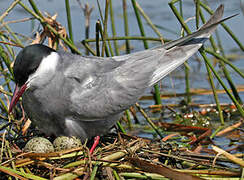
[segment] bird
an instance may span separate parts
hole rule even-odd
[[[110,57],[82,56],[66,52],[57,51],[49,47],[42,44],[35,44],[27,46],[20,51],[15,60],[13,68],[13,72],[16,85],[9,107],[9,114],[22,96],[23,108],[27,115],[37,127],[47,134],[61,135],[78,137],[83,141],[92,137],[105,134],[116,122],[122,116],[124,111],[137,102],[146,89],[156,84],[172,71],[182,64],[197,51],[216,29],[218,24],[230,18],[222,19],[224,6],[220,5],[215,12],[205,24],[198,30],[191,34],[174,41],[149,49],[125,55]]]

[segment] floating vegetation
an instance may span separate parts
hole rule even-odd
[[[50,15],[39,10],[34,0],[25,1],[14,0],[0,16],[0,119],[1,139],[0,167],[1,179],[54,179],[58,180],[67,179],[178,179],[219,179],[223,178],[236,179],[243,179],[244,157],[243,151],[244,147],[244,132],[243,128],[244,116],[242,97],[244,89],[243,84],[236,85],[230,72],[234,73],[243,80],[244,75],[242,67],[234,66],[233,59],[241,59],[244,55],[239,55],[234,52],[227,54],[217,33],[217,40],[210,38],[210,46],[201,48],[199,52],[206,70],[204,76],[208,80],[210,89],[192,88],[189,72],[190,64],[185,64],[184,84],[185,92],[176,92],[162,93],[163,85],[159,84],[154,87],[151,94],[143,96],[140,101],[125,112],[123,117],[116,126],[117,131],[104,136],[96,149],[88,150],[91,146],[91,140],[82,145],[78,139],[70,139],[72,144],[68,148],[64,145],[53,148],[52,143],[56,144],[55,137],[48,137],[35,127],[26,116],[21,103],[17,107],[14,114],[7,114],[12,91],[13,71],[12,66],[17,51],[15,47],[22,48],[26,45],[44,42],[54,49],[61,48],[65,51],[70,51],[74,53],[99,56],[114,56],[133,51],[133,42],[142,42],[145,49],[149,48],[151,42],[164,43],[171,40],[163,36],[161,31],[176,33],[178,31],[162,25],[155,25],[139,3],[135,0],[128,1],[122,0],[123,21],[124,35],[116,33],[116,24],[113,5],[116,1],[106,0],[104,9],[97,0],[100,17],[96,24],[96,31],[95,38],[90,38],[90,19],[95,7],[91,8],[89,4],[84,5],[78,0],[77,1],[85,15],[85,39],[81,41],[79,45],[75,42],[73,32],[72,11],[70,7],[69,0],[65,0],[65,6],[67,17],[67,30],[64,25],[57,21],[57,15]],[[184,14],[183,1],[179,0],[169,1],[169,6],[182,27],[181,35],[191,33],[187,23],[193,19],[184,20]],[[15,29],[11,29],[9,25],[13,23],[22,23],[27,21],[38,22],[39,29],[33,38],[19,33]],[[213,12],[205,1],[195,0],[195,24],[198,29],[205,20],[205,13],[212,14]],[[51,148],[50,152],[44,153],[42,149],[38,152],[32,149],[25,151],[25,146],[37,137],[45,139]],[[11,12],[18,6],[31,16],[20,20],[4,21]],[[138,24],[140,35],[136,36],[130,34],[130,27],[128,21],[128,5],[133,11],[135,20]],[[239,51],[244,51],[244,46],[225,23],[221,23],[221,25],[236,45]],[[215,102],[202,104],[193,100],[196,96],[202,98],[206,96],[212,96]],[[146,35],[145,28],[150,28],[156,36],[150,37]],[[225,104],[219,99],[222,93],[228,99]],[[174,102],[165,103],[169,99],[177,99],[178,104]],[[151,104],[145,106],[145,102],[150,100]],[[39,148],[38,143],[32,147]],[[111,34],[108,32],[111,24]],[[80,48],[81,43],[85,49]]]
[[[213,150],[202,146],[195,147],[195,149],[190,150],[191,146],[199,144],[200,139],[194,139],[194,135],[190,138],[184,139],[189,143],[180,143],[175,140],[171,142],[169,139],[177,136],[183,138],[179,133],[170,135],[161,140],[151,140],[134,137],[122,134],[114,135],[111,134],[104,137],[99,147],[94,152],[92,156],[90,156],[88,148],[84,146],[79,147],[63,151],[58,151],[50,153],[25,153],[16,150],[14,144],[10,145],[6,139],[2,142],[6,143],[3,150],[2,162],[0,167],[0,171],[6,173],[3,177],[7,178],[10,175],[17,178],[40,179],[73,179],[77,177],[96,177],[102,179],[111,176],[122,178],[143,178],[160,179],[164,177],[172,179],[186,178],[201,179],[197,176],[210,178],[231,177],[240,177],[241,171],[238,166],[243,167],[243,154],[231,154],[216,146],[212,145]],[[181,126],[180,132],[190,132],[195,133],[204,132],[199,128],[198,130],[193,127],[185,127]],[[205,152],[205,154],[199,154],[199,150]],[[192,138],[191,142],[188,141]]]

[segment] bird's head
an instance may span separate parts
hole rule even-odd
[[[36,88],[41,87],[46,83],[47,83],[50,78],[55,72],[55,71],[59,57],[58,53],[54,50],[46,46],[39,44],[33,44],[35,45],[30,45],[21,50],[17,56],[14,64],[13,71],[16,85],[12,99],[9,108],[9,112],[10,114],[12,110],[18,101],[19,99],[27,89],[32,88]]]

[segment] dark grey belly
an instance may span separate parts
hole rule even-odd
[[[53,113],[51,109],[49,113],[47,113],[48,109],[33,96],[29,92],[28,97],[23,95],[23,103],[24,109],[28,116],[31,120],[39,129],[41,131],[48,135],[52,135],[53,134],[57,136],[65,135],[66,136],[75,136],[81,138],[82,141],[85,141],[86,138],[90,138],[97,135],[102,135],[106,133],[116,122],[121,117],[122,113],[109,116],[97,119],[84,119],[76,116],[76,117],[72,116],[66,117],[60,113]]]

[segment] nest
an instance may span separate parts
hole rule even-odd
[[[18,149],[16,144],[11,143],[2,136],[2,162],[0,168],[2,178],[6,179],[10,176],[22,179],[73,179],[77,178],[84,179],[94,179],[95,177],[101,179],[114,179],[115,176],[120,179],[127,178],[160,179],[166,177],[172,179],[202,179],[192,174],[213,176],[216,177],[237,176],[241,176],[241,171],[234,168],[229,168],[229,164],[236,165],[233,161],[225,157],[216,157],[213,152],[209,152],[210,155],[202,155],[194,152],[185,147],[181,147],[175,142],[164,142],[161,140],[152,140],[140,138],[123,134],[110,134],[101,138],[101,142],[92,154],[89,153],[89,148],[91,141],[79,147],[57,152],[47,153],[35,153],[31,152],[25,153]]]

